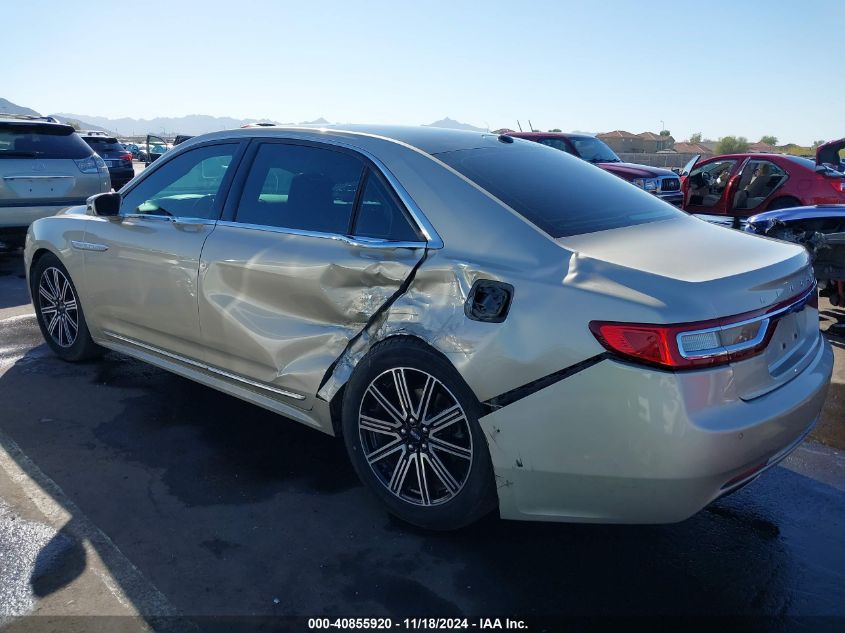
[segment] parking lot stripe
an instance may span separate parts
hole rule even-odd
[[[89,520],[59,486],[28,458],[14,440],[0,430],[0,467],[6,474],[26,495],[44,516],[55,526],[68,525],[75,537],[84,543],[89,560],[94,563],[92,569],[118,601],[129,609],[143,616],[180,616],[179,612],[171,606],[166,598],[95,524]]]

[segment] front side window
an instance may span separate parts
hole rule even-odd
[[[246,180],[234,221],[242,223],[334,234],[347,234],[357,191],[364,167],[360,160],[346,153],[309,146],[278,143],[265,143],[260,146]]]
[[[362,194],[353,232],[358,236],[402,242],[418,242],[423,241],[414,229],[397,201],[381,178],[371,171],[367,175],[365,185]]]
[[[558,138],[543,138],[538,141],[542,144],[559,150],[564,151],[571,153],[570,149],[565,140]]]
[[[688,204],[697,206],[714,207],[719,203],[725,191],[733,169],[736,164],[736,160],[729,159],[710,162],[695,168],[689,173],[689,199]]]
[[[444,152],[435,156],[506,204],[541,229],[556,238],[634,225],[679,216],[683,213],[652,195],[634,187],[620,178],[563,152],[550,152],[533,143],[512,143],[499,146]]]
[[[145,178],[125,196],[121,204],[121,215],[139,214],[156,216],[216,219],[218,211],[216,201],[223,180],[237,149],[236,143],[202,147],[188,151],[172,159]]]

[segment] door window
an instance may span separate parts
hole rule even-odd
[[[567,143],[563,139],[557,138],[544,138],[539,140],[539,143],[568,153],[572,153]]]
[[[403,210],[381,178],[371,170],[368,174],[357,214],[353,233],[358,236],[383,239],[392,241],[407,242],[418,242],[422,240],[410,223]]]
[[[234,221],[241,223],[335,234],[347,234],[357,191],[364,167],[360,160],[348,154],[318,147],[274,143],[265,143],[260,146],[246,180]]]
[[[761,205],[768,196],[786,180],[787,176],[786,172],[773,162],[766,160],[749,160],[743,169],[733,201],[733,209],[753,209]]]
[[[223,144],[203,147],[188,151],[172,159],[144,179],[125,196],[121,204],[121,215],[138,214],[156,216],[210,219],[217,219],[218,213],[216,201],[223,179],[237,149],[237,144]]]
[[[737,160],[717,160],[694,168],[689,175],[689,187],[690,195],[688,205],[711,207],[717,206],[723,195]]]

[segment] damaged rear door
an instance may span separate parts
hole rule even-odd
[[[426,243],[387,182],[368,160],[345,148],[299,141],[264,139],[253,142],[228,198],[223,217],[203,248],[200,270],[200,323],[209,363],[261,392],[303,409],[310,409],[323,377],[350,342],[399,289],[425,255]]]

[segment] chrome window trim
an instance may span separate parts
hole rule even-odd
[[[752,348],[761,343],[765,338],[773,321],[789,313],[803,309],[818,287],[814,281],[808,290],[797,298],[794,302],[775,311],[752,318],[716,327],[681,332],[676,335],[676,342],[680,355],[686,359],[697,359],[707,357],[723,356],[732,352],[741,351]],[[726,331],[758,322],[761,324],[754,338],[737,344],[712,348],[708,350],[697,350],[690,354],[685,353],[682,342],[684,336]]]
[[[444,248],[444,242],[423,212],[397,178],[378,157],[367,150],[334,138],[316,139],[294,135],[274,136],[257,135],[249,137],[252,142],[304,142],[317,147],[341,147],[369,160],[393,190],[408,212],[418,231],[427,241],[419,243],[424,247],[432,249],[440,249]],[[242,223],[241,226],[249,226],[253,228],[284,229],[276,232],[284,232],[315,237],[332,237],[350,242],[363,239],[360,237],[270,226]],[[409,244],[418,244],[414,242],[391,242],[384,239],[385,247],[407,248]],[[239,224],[235,221],[225,220],[218,223],[223,225],[227,222]],[[359,243],[360,246],[367,246],[363,243]]]
[[[235,374],[188,358],[139,341],[104,329],[104,334],[112,338],[169,358],[188,365],[258,388],[265,390],[290,398],[297,400],[305,400],[305,396]]]
[[[174,216],[153,214],[131,213],[129,214],[114,216],[123,219],[139,219],[159,221],[164,221],[176,224],[213,225],[219,223],[214,219],[193,217],[191,216]]]
[[[237,228],[283,234],[337,240],[357,247],[368,248],[398,248],[423,249],[431,246],[426,242],[413,242],[393,241],[377,238],[360,237],[343,234],[323,232],[238,222],[226,220],[217,221],[217,226]]]

